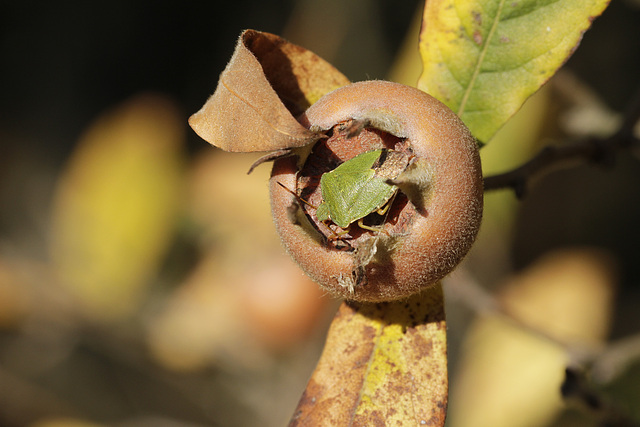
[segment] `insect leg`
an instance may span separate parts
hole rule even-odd
[[[359,219],[357,223],[360,228],[378,233],[383,232],[388,235],[388,233],[383,229],[385,220],[387,219],[386,216],[388,214],[389,210],[395,199],[397,191],[384,206],[375,210],[375,212],[381,216],[384,216],[383,225],[377,226],[376,227],[367,225],[363,223],[364,218]]]
[[[357,221],[358,226],[363,229],[379,233],[381,232],[385,232],[385,234],[389,234],[387,232],[383,230],[383,225],[377,226],[371,226],[364,224],[363,219],[364,218],[362,218]]]
[[[384,216],[388,211],[392,203],[388,202],[382,208],[378,208],[376,211],[376,213],[382,216]]]

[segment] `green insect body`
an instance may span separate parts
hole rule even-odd
[[[379,149],[361,154],[343,163],[333,170],[322,175],[320,184],[323,201],[318,207],[316,213],[318,220],[323,221],[330,220],[345,230],[350,224],[363,218],[373,212],[380,210],[395,194],[399,190],[397,186],[387,183],[387,180],[397,177],[407,166],[409,159],[408,155],[385,149]]]

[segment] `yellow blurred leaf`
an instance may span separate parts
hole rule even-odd
[[[293,416],[291,425],[424,425],[439,426],[443,425],[447,407],[448,389],[446,347],[446,324],[444,314],[444,304],[441,285],[406,300],[374,304],[343,303],[330,328],[324,351]]]
[[[615,283],[616,279],[612,260],[601,251],[586,249],[574,249],[553,252],[545,256],[523,274],[517,278],[515,283],[505,288],[499,296],[505,310],[512,316],[533,329],[543,331],[557,340],[567,343],[576,343],[584,345],[600,345],[610,331]]]
[[[165,366],[173,370],[190,371],[203,368],[225,356],[230,359],[242,357],[241,364],[248,360],[255,363],[260,356],[251,348],[247,348],[241,341],[241,320],[237,310],[237,296],[234,287],[225,282],[224,263],[212,253],[200,261],[198,265],[184,283],[169,298],[166,305],[149,323],[148,345],[155,358]]]
[[[196,224],[203,229],[201,235],[204,239],[213,239],[226,247],[225,252],[232,250],[240,255],[248,251],[257,255],[266,251],[282,249],[272,222],[268,190],[266,184],[270,175],[270,168],[266,166],[256,168],[251,174],[247,175],[248,168],[258,159],[260,155],[245,153],[229,153],[211,149],[207,149],[198,154],[190,170],[186,204],[187,213]]]
[[[304,274],[286,253],[270,254],[264,257],[261,267],[245,273],[237,280],[241,286],[238,286],[240,307],[240,316],[244,321],[246,330],[265,347],[271,350],[280,351],[288,349],[308,338],[317,327],[320,319],[324,317],[325,309],[331,298],[320,287]]]
[[[198,227],[202,246],[208,249],[187,279],[167,298],[166,303],[148,322],[148,344],[154,357],[165,366],[175,370],[191,371],[222,362],[247,369],[262,366],[272,350],[279,351],[286,350],[308,337],[322,315],[328,299],[322,297],[323,291],[306,277],[285,253],[273,226],[266,183],[270,175],[269,167],[259,167],[249,176],[245,173],[258,156],[254,154],[224,152],[207,148],[198,154],[190,170],[186,194],[185,211],[191,222]]]
[[[264,366],[273,351],[278,352],[289,349],[308,338],[317,325],[329,300],[323,297],[320,288],[303,274],[288,256],[281,252],[266,251],[259,257],[252,257],[234,261],[213,251],[203,258],[191,275],[168,299],[166,304],[148,323],[148,344],[154,357],[167,368],[182,371],[194,371],[217,363],[250,369]]]
[[[535,427],[547,425],[564,406],[560,396],[560,388],[569,359],[566,349],[502,318],[489,316],[477,320],[470,329],[464,344],[464,355],[454,384],[448,424],[453,427]],[[610,326],[614,285],[614,279],[608,258],[597,252],[584,250],[551,253],[512,281],[500,296],[504,309],[520,322],[555,339],[577,346],[594,346],[604,340]]]
[[[96,319],[116,319],[130,314],[137,306],[143,293],[157,269],[170,241],[179,200],[182,178],[184,131],[179,114],[171,103],[159,96],[143,95],[98,118],[81,139],[59,183],[54,203],[50,248],[52,260],[59,281],[77,300],[85,313]]]
[[[559,389],[563,379],[567,358],[561,349],[501,319],[490,317],[476,322],[470,330],[463,349],[464,357],[452,387],[452,393],[448,424],[453,427],[527,427],[544,426],[562,409],[562,403]]]

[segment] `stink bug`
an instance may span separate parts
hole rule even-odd
[[[379,149],[363,153],[343,163],[333,170],[322,175],[320,184],[323,201],[317,208],[316,214],[319,221],[325,221],[330,220],[341,228],[346,229],[356,220],[361,228],[371,228],[363,225],[361,219],[373,212],[384,214],[389,207],[388,203],[396,194],[398,187],[387,182],[396,177],[405,170],[411,159],[409,155],[397,151],[386,149]]]

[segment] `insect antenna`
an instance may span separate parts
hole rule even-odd
[[[324,222],[322,222],[329,231],[333,234],[332,238],[339,241],[343,242],[348,250],[353,250],[353,246],[345,240],[341,239],[342,235],[348,233],[348,229],[342,232],[337,232],[330,227]],[[301,202],[312,208],[317,210],[317,206],[312,204],[298,195],[293,191],[280,182],[276,180],[277,184],[278,184],[288,192],[293,195],[298,202]]]
[[[302,202],[308,206],[312,208],[317,209],[317,206],[315,206],[304,199],[298,195],[293,191],[280,182],[276,181],[279,185],[295,197],[296,199],[297,200]]]

